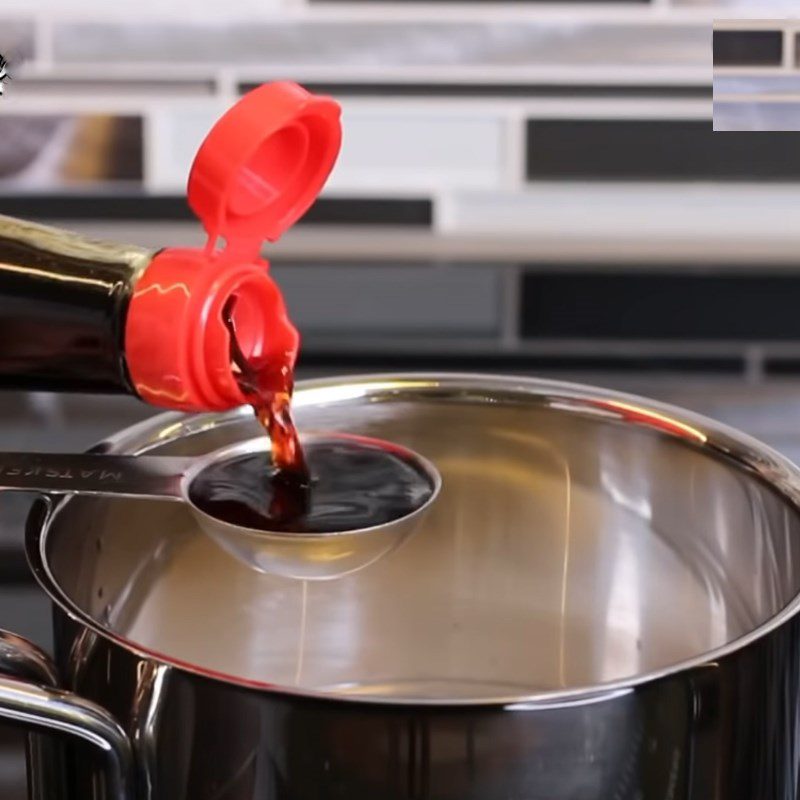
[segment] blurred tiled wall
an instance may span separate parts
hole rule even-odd
[[[763,19],[723,18],[715,21],[713,43],[714,80],[714,129],[719,131],[800,131],[800,20],[788,18]]]
[[[710,392],[705,382],[690,395],[683,372],[757,378],[800,373],[799,147],[781,135],[715,134],[712,129],[712,20],[776,17],[796,11],[798,0],[519,0],[512,2],[277,0],[135,0],[4,0],[0,5],[0,52],[10,60],[12,78],[0,100],[0,212],[55,223],[93,235],[154,246],[199,244],[203,238],[182,197],[193,153],[213,120],[252,84],[290,77],[343,103],[345,134],[341,161],[322,199],[299,227],[266,250],[304,336],[301,375],[374,369],[452,369],[515,372],[625,370],[633,386],[598,376],[597,382],[652,393],[728,420],[778,445],[798,427],[793,394],[763,402],[754,422],[750,390]],[[153,411],[127,398],[64,398],[0,395],[0,446],[5,449],[80,449]],[[49,645],[48,603],[31,584],[20,543],[28,497],[4,498],[0,508],[0,624]],[[782,36],[779,64],[774,63],[775,36],[761,37],[758,74],[770,69],[792,81],[794,41]],[[22,798],[25,768],[19,756],[8,765],[0,728],[0,798]],[[634,383],[651,370],[682,373],[669,389]]]
[[[800,149],[772,134],[715,136],[711,124],[712,20],[752,16],[782,5],[764,0],[645,0],[484,3],[305,0],[232,0],[212,6],[176,0],[142,0],[133,6],[94,1],[6,0],[0,11],[0,50],[12,60],[12,77],[0,105],[0,211],[56,222],[94,234],[155,246],[199,243],[203,239],[183,200],[184,183],[195,149],[214,119],[242,92],[263,81],[290,77],[338,98],[344,106],[345,139],[339,166],[305,222],[267,250],[305,334],[305,363],[345,358],[381,368],[396,359],[434,366],[472,359],[523,358],[531,365],[601,357],[738,372],[800,357],[795,314],[738,313],[764,297],[792,289],[800,237],[793,210],[800,179]],[[671,291],[645,281],[636,300],[643,325],[618,325],[615,275],[671,275]],[[552,276],[570,275],[570,291],[561,291]],[[730,309],[714,309],[714,296],[729,297]],[[662,330],[644,322],[674,320]]]

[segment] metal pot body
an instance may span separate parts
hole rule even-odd
[[[184,526],[181,508],[106,506],[92,501],[40,502],[28,523],[28,554],[37,577],[55,601],[56,661],[63,691],[42,687],[41,657],[12,645],[6,659],[29,684],[0,679],[0,717],[72,735],[58,748],[32,748],[53,797],[153,800],[614,800],[800,799],[799,705],[800,476],[793,466],[748,438],[674,408],[585,387],[474,376],[387,376],[306,386],[299,391],[298,417],[323,429],[355,429],[417,448],[443,472],[443,495],[427,526],[382,562],[341,580],[306,586],[252,575],[215,556],[212,545]],[[124,432],[103,447],[109,451],[193,455],[241,437],[246,416],[169,418]]]
[[[64,674],[74,669],[76,648],[81,654],[69,688],[112,711],[132,736],[136,766],[136,798],[155,800],[556,800],[703,800],[710,798],[794,800],[798,793],[800,645],[796,620],[721,661],[642,686],[557,705],[527,703],[478,708],[364,704],[277,695],[233,686],[142,658],[105,639],[93,637],[57,609],[58,652]],[[66,761],[72,766],[69,800],[92,797],[98,778],[86,749]]]

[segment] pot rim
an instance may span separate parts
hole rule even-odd
[[[508,393],[509,398],[526,395],[567,411],[614,418],[621,423],[647,428],[730,463],[774,490],[800,514],[800,468],[776,451],[743,432],[690,411],[633,394],[557,380],[476,373],[413,373],[379,373],[307,380],[297,383],[295,401],[298,407],[325,399],[331,402],[352,399],[369,392],[426,393],[457,387],[465,397],[474,392],[475,400],[488,390]],[[131,654],[208,679],[253,690],[318,700],[386,705],[442,707],[490,707],[518,710],[548,709],[590,704],[626,695],[647,684],[693,670],[717,667],[719,661],[767,636],[800,612],[800,591],[781,610],[745,634],[718,647],[658,669],[607,682],[539,692],[488,698],[406,698],[343,694],[334,690],[305,689],[250,679],[207,669],[143,646],[101,626],[64,593],[48,567],[45,551],[48,530],[69,501],[69,497],[49,502],[48,512],[39,525],[26,525],[26,557],[38,583],[56,605],[73,620]],[[249,417],[249,409],[244,407],[231,411],[194,415],[195,424],[187,423],[187,415],[177,412],[162,413],[122,430],[93,447],[91,451],[141,454],[185,434]],[[131,450],[133,442],[160,426],[159,440]]]

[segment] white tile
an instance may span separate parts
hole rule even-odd
[[[344,138],[340,157],[329,184],[329,189],[339,191],[370,189],[382,194],[391,194],[393,189],[434,189],[441,187],[498,188],[502,182],[506,155],[504,119],[491,113],[421,112],[411,110],[383,111],[349,110],[346,104],[343,119]]]
[[[536,258],[538,246],[550,253],[571,253],[578,247],[601,256],[604,251],[618,253],[621,248],[642,253],[644,258],[662,260],[690,245],[693,252],[715,257],[717,253],[742,251],[743,246],[753,247],[764,254],[770,248],[796,249],[800,244],[800,230],[796,224],[800,203],[797,185],[763,186],[730,183],[718,184],[612,184],[580,183],[562,184],[540,183],[521,193],[455,193],[443,199],[448,211],[439,218],[445,233],[524,235],[531,241],[531,257]]]
[[[292,0],[228,0],[220,4],[199,4],[194,0],[137,0],[136,5],[124,8],[123,18],[128,17],[134,19],[145,13],[167,19],[185,19],[187,15],[198,17],[224,19],[236,16],[258,15],[271,11],[278,11],[292,4]],[[36,12],[49,15],[84,18],[88,16],[94,17],[110,12],[110,16],[119,18],[122,7],[107,0],[3,0],[3,10],[7,12]]]
[[[208,132],[225,109],[217,102],[209,101],[201,104],[184,104],[171,108],[165,105],[153,110],[149,117],[146,136],[148,150],[147,175],[147,187],[150,191],[168,193],[184,193],[194,155]]]

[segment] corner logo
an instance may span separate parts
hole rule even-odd
[[[9,80],[10,76],[8,73],[8,63],[6,59],[0,54],[0,97],[4,91],[4,85],[5,81]]]

